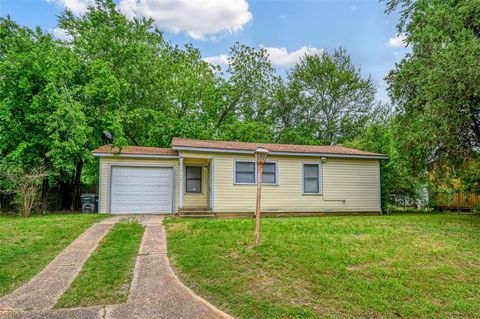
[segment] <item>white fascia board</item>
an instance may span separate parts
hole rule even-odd
[[[121,157],[140,158],[163,158],[172,159],[179,158],[179,156],[164,155],[160,155],[144,154],[146,155],[140,154],[122,154],[102,153],[93,153],[93,156],[102,157]]]
[[[345,158],[373,159],[388,159],[388,156],[374,155],[353,155],[345,154],[323,153],[305,153],[283,152],[278,152],[271,151],[268,155],[298,156],[326,157]],[[180,151],[191,151],[208,152],[225,153],[248,154],[254,154],[254,151],[240,150],[225,149],[217,148],[211,148],[189,147],[178,147],[173,146],[172,149]]]

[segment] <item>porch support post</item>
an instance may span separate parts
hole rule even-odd
[[[215,160],[216,159],[212,158],[210,164],[210,172],[211,182],[210,180],[211,186],[211,192],[210,201],[211,201],[210,205],[212,212],[215,212],[215,169]]]
[[[179,171],[179,208],[181,209],[183,206],[183,175],[184,177],[183,170],[183,156],[180,156],[179,159],[179,166],[180,164]]]

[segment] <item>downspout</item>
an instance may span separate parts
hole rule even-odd
[[[97,189],[97,213],[101,213],[103,212],[102,207],[102,203],[101,199],[102,195],[102,187],[101,189],[102,181],[102,157],[99,157],[99,179]]]
[[[379,200],[379,214],[382,215],[383,215],[383,211],[382,194],[382,190],[381,192],[382,186],[381,188],[382,182],[382,177],[381,179],[382,173],[382,162],[383,161],[379,160],[379,175],[378,179],[379,183],[379,194],[378,192]]]
[[[321,196],[322,196],[323,201],[330,202],[340,202],[344,203],[347,201],[344,199],[326,199],[324,195],[324,184],[323,171],[323,167],[325,164],[327,160],[327,158],[325,157],[321,157],[320,160],[322,164],[322,176],[321,180],[322,192]]]

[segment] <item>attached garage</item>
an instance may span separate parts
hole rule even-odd
[[[112,165],[110,169],[109,198],[109,212],[113,214],[165,214],[174,212],[174,173],[172,167],[138,166],[116,166]]]

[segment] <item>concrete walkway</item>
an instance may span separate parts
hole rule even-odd
[[[233,318],[227,314],[219,310],[197,295],[180,281],[171,268],[167,255],[166,237],[162,216],[146,216],[145,231],[136,261],[134,272],[134,276],[127,303],[123,304],[56,310],[20,311],[0,313],[0,318],[35,318],[50,319],[63,318],[88,319],[92,318],[105,319],[137,319],[173,318],[177,319],[188,318]]]
[[[52,261],[39,273],[28,282],[14,291],[10,294],[0,299],[0,309],[48,309],[54,306],[60,297],[70,285],[80,271],[84,264],[101,240],[114,224],[119,221],[122,217],[112,217],[93,225],[68,246]]]
[[[229,318],[229,316],[214,307],[194,293],[181,282],[175,274],[170,266],[167,255],[166,236],[163,224],[163,216],[150,216],[147,221],[144,235],[136,262],[133,281],[127,304],[111,306],[106,307],[106,318],[179,318]]]

